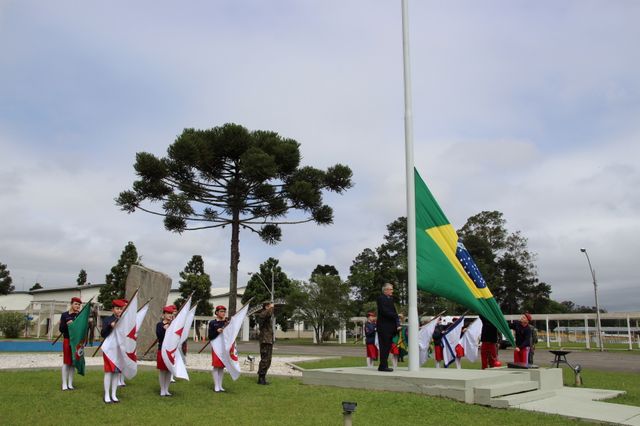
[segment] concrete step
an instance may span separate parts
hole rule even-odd
[[[534,381],[521,381],[519,380],[506,383],[502,383],[487,385],[482,385],[474,388],[474,398],[476,403],[484,405],[491,405],[491,400],[496,397],[515,394],[532,391],[538,389],[538,382]]]
[[[490,401],[490,406],[497,408],[507,408],[531,402],[554,397],[557,394],[552,390],[536,390],[532,391],[492,398]]]

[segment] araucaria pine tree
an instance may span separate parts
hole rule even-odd
[[[333,223],[333,208],[323,203],[323,190],[341,193],[352,186],[350,168],[339,163],[323,171],[309,166],[301,167],[300,145],[296,140],[284,138],[272,131],[250,131],[238,124],[226,124],[220,127],[206,130],[186,129],[167,150],[167,157],[161,158],[145,152],[137,153],[134,168],[139,179],[134,182],[132,189],[120,193],[116,200],[117,205],[129,213],[140,210],[164,217],[164,225],[167,230],[180,233],[186,231],[230,226],[231,232],[229,305],[229,314],[234,315],[236,308],[238,263],[240,258],[239,243],[240,230],[245,229],[257,233],[267,244],[275,244],[281,240],[281,225],[314,222],[321,225]],[[286,215],[296,210],[296,220],[287,220]],[[162,208],[153,208],[156,203]]]

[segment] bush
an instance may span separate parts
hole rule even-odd
[[[26,325],[26,319],[24,314],[18,312],[0,311],[0,330],[6,338],[17,338]]]

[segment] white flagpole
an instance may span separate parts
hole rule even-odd
[[[415,196],[414,160],[413,147],[413,129],[409,47],[408,0],[401,0],[402,4],[403,55],[405,115],[404,123],[405,135],[406,179],[408,254],[408,319],[409,323],[408,330],[409,371],[418,371],[420,367],[419,360],[418,333],[419,323],[417,309],[417,275],[416,252],[416,229]]]

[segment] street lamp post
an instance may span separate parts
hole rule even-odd
[[[275,282],[274,273],[274,268],[271,268],[271,288],[268,286],[259,273],[248,272],[249,275],[256,275],[260,280],[269,293],[270,294],[271,302],[275,304],[275,295],[274,280]],[[275,313],[272,317],[273,340],[275,343],[275,338],[276,324]]]
[[[601,330],[600,311],[598,297],[597,283],[594,269],[593,269],[586,249],[581,247],[580,251],[584,253],[587,259],[591,275],[592,275],[595,296],[596,310],[596,325],[599,345],[600,351],[603,351],[603,343]]]

